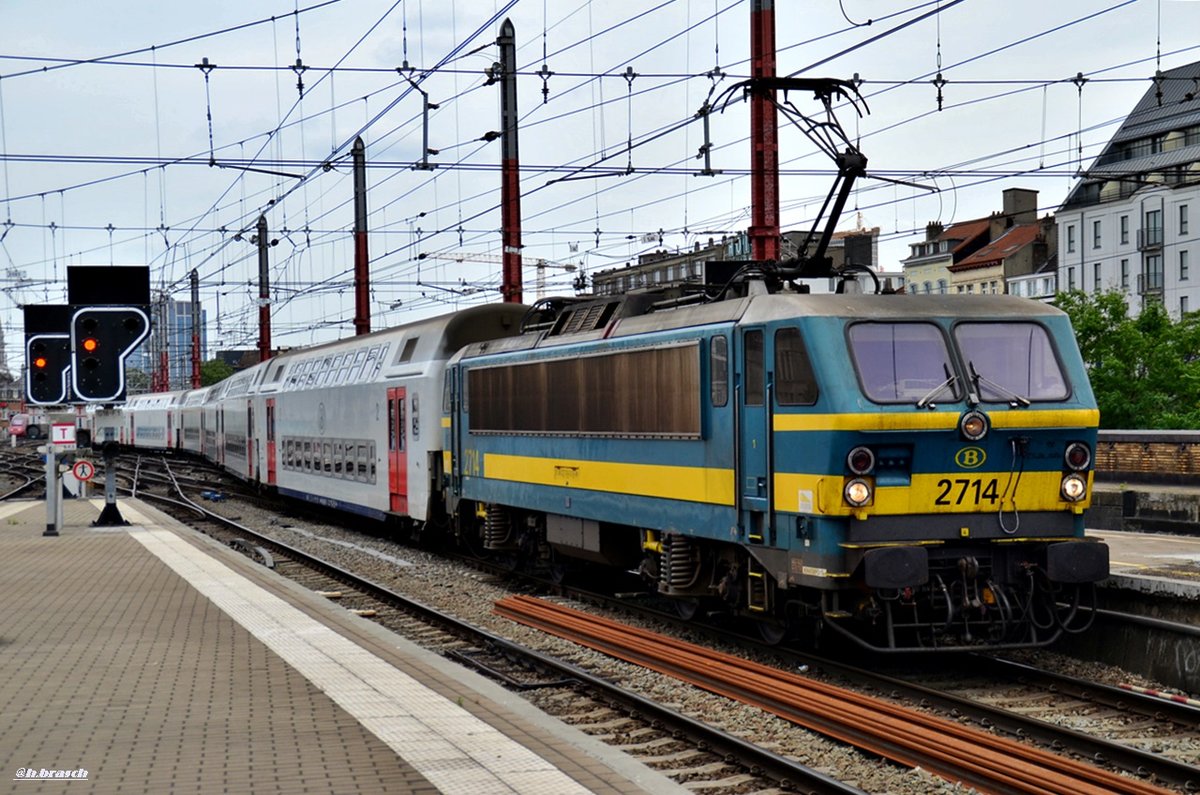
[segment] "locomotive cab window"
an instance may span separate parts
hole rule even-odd
[[[1038,323],[1018,322],[961,323],[955,326],[953,334],[971,379],[982,400],[988,402],[1008,402],[1020,399],[1035,401],[1061,401],[1069,397],[1070,390],[1046,329]]]
[[[805,346],[797,328],[790,327],[779,329],[775,335],[774,364],[777,402],[781,405],[815,405],[818,395],[817,384]]]
[[[863,322],[850,326],[848,332],[850,352],[862,390],[869,399],[878,403],[903,403],[919,401],[933,393],[939,401],[961,400],[962,389],[958,378],[952,377],[955,372],[945,338],[940,328],[932,323],[907,323]]]

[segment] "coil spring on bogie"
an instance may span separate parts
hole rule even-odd
[[[671,593],[690,590],[700,578],[701,554],[699,546],[689,537],[676,534],[668,534],[663,538],[660,574],[660,592]]]
[[[509,548],[512,544],[512,530],[510,518],[507,511],[502,507],[489,504],[484,521],[483,536],[484,548],[489,550]]]

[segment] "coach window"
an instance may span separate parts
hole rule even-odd
[[[764,365],[763,334],[761,330],[745,331],[743,339],[745,366],[745,404],[752,406],[763,405],[764,399]]]
[[[307,440],[303,442],[302,451],[302,469],[306,471],[310,471],[312,467],[311,464],[311,457],[312,453],[311,448],[311,442]]]
[[[379,346],[373,346],[368,350],[366,358],[360,378],[363,381],[370,381],[378,364],[379,350]]]
[[[813,405],[819,395],[816,381],[806,349],[798,329],[793,327],[779,329],[775,335],[775,347],[774,358],[776,393],[777,402],[781,405]]]
[[[932,393],[940,401],[959,400],[961,395],[959,382],[948,377],[954,372],[945,339],[939,327],[929,323],[886,323],[864,322],[850,326],[848,336],[851,356],[863,392],[870,400],[880,403],[902,403],[919,401]]]
[[[347,377],[347,382],[355,382],[360,376],[363,363],[366,361],[367,351],[364,349],[357,352]]]
[[[446,371],[443,385],[442,406],[442,414],[449,415],[451,411],[453,386],[456,375],[456,371],[448,368]]]
[[[728,385],[729,381],[728,368],[728,345],[727,338],[723,336],[716,336],[711,339],[710,348],[710,366],[711,402],[714,407],[724,407],[728,401]]]
[[[344,460],[345,450],[343,442],[335,442],[334,446],[333,471],[336,477],[341,477],[344,471]]]
[[[390,344],[386,343],[378,349],[376,360],[370,374],[370,380],[374,380],[380,372],[386,359]]]
[[[368,482],[372,483],[376,483],[376,471],[375,448],[374,443],[370,443],[368,446]]]
[[[396,364],[405,363],[412,360],[419,337],[413,337],[406,340],[396,359]]]

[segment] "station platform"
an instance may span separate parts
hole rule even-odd
[[[252,792],[257,793],[576,793],[687,792],[676,783],[629,757],[542,713],[494,683],[351,613],[186,527],[139,500],[120,501],[127,527],[92,527],[104,501],[67,500],[61,536],[45,538],[46,503],[35,501],[0,503],[0,775],[16,793]]]
[[[1200,602],[1200,536],[1188,536],[1103,530],[1088,530],[1086,534],[1108,544],[1110,552],[1110,576],[1105,585],[1150,594],[1155,594]]]

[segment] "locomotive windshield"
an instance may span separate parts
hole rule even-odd
[[[913,402],[920,400],[936,390],[957,400],[962,397],[957,379],[949,377],[954,371],[946,341],[939,327],[930,323],[880,323],[870,322],[853,324],[849,330],[850,351],[864,392],[870,400],[881,403]]]
[[[961,323],[954,328],[954,337],[967,366],[970,377],[983,401],[1000,402],[1057,401],[1069,397],[1068,385],[1046,331],[1041,325],[1030,322],[995,322],[991,323]]]

